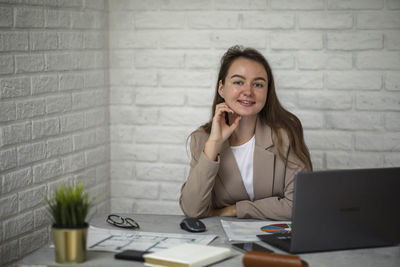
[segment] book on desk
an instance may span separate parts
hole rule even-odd
[[[145,265],[150,266],[165,266],[188,267],[199,267],[208,265],[228,258],[233,256],[231,249],[223,247],[208,246],[204,245],[186,243],[178,246],[148,254],[143,255]]]

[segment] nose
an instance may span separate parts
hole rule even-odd
[[[247,83],[245,83],[245,86],[244,84],[242,94],[246,96],[251,96],[253,92],[253,89],[251,84]]]

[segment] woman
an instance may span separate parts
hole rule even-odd
[[[227,51],[222,58],[212,110],[212,119],[191,134],[191,146],[192,157],[188,179],[183,185],[181,190],[180,205],[184,213],[190,217],[223,216],[234,216],[240,218],[253,218],[283,220],[290,220],[294,186],[294,177],[297,172],[303,170],[313,170],[309,152],[304,142],[302,126],[297,117],[284,109],[278,101],[271,69],[265,58],[256,50],[249,48],[243,49],[238,46],[233,46]]]

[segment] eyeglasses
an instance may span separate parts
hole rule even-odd
[[[106,222],[117,227],[131,229],[135,229],[140,228],[138,223],[134,220],[128,217],[123,217],[115,214],[111,214],[107,216]]]

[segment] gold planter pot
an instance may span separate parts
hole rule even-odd
[[[86,259],[86,244],[87,238],[88,226],[86,223],[86,226],[82,228],[60,228],[53,226],[52,230],[55,249],[56,262],[61,263],[71,263],[69,264],[84,262]]]

